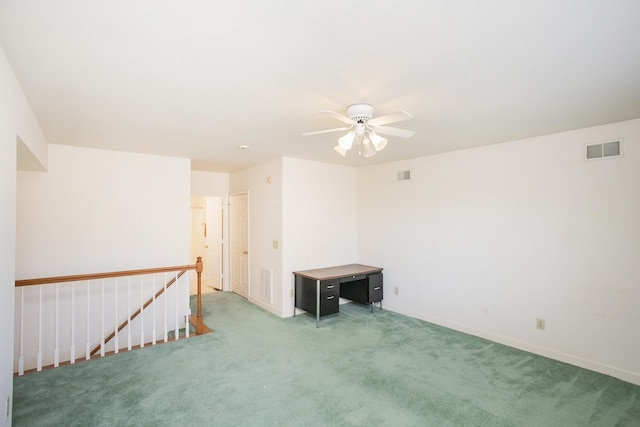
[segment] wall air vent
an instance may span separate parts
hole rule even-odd
[[[585,160],[592,160],[613,157],[622,157],[622,140],[617,140],[604,143],[585,145]]]
[[[409,180],[411,179],[411,172],[410,170],[406,170],[404,171],[399,171],[397,174],[397,179],[398,181]]]
[[[268,269],[264,268],[261,268],[261,289],[260,296],[262,300],[270,304],[273,304],[273,270]]]

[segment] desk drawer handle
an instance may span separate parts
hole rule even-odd
[[[334,296],[328,296],[327,299],[328,300],[334,299],[336,297]]]
[[[327,289],[333,289],[335,285],[329,285],[328,284]]]
[[[379,286],[377,287],[375,287],[374,290],[380,290],[381,287]]]

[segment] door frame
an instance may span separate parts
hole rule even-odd
[[[222,230],[223,234],[222,243],[222,289],[220,290],[226,291],[230,290],[230,264],[229,260],[230,252],[230,244],[229,233],[230,229],[229,224],[229,195],[222,196],[216,195],[200,195],[194,194],[190,196],[190,211],[193,207],[191,202],[193,197],[200,197],[204,199],[211,198],[221,198],[222,216]],[[190,229],[190,248],[192,244],[191,239],[191,226]],[[191,263],[196,263],[195,259],[188,261]],[[206,208],[206,200],[205,202],[205,210]],[[206,214],[205,216],[205,223],[206,221]]]
[[[241,190],[229,194],[227,205],[228,207],[227,211],[228,249],[228,275],[226,275],[228,287],[226,290],[233,291],[232,287],[233,279],[233,269],[232,260],[233,256],[231,247],[233,239],[231,223],[231,198],[234,196],[246,195],[246,205],[247,249],[248,252],[247,257],[247,269],[246,273],[247,281],[247,300],[251,300],[252,296],[251,291],[251,279],[250,275],[251,267],[251,249],[250,244],[251,240],[250,217],[250,194],[249,190]]]

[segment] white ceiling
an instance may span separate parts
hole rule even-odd
[[[285,156],[359,166],[501,142],[640,117],[640,0],[541,0],[537,1],[411,0],[382,1],[372,0],[302,0],[172,1],[0,0],[0,41],[49,142],[191,158],[195,169],[228,172],[276,157]],[[388,147],[369,160],[360,157],[354,149],[344,159],[332,150],[340,133],[301,137],[303,132],[343,126],[341,122],[317,112],[328,109],[344,113],[347,106],[358,101],[373,104],[376,117],[405,109],[415,118],[393,125],[417,131],[411,139],[389,137]],[[246,151],[238,149],[243,143],[252,147]]]

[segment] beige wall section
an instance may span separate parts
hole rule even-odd
[[[386,308],[608,374],[640,384],[640,315],[637,308],[640,301],[640,226],[640,119],[518,141],[358,169],[358,258],[385,267],[385,304]],[[584,145],[608,141],[623,138],[624,157],[590,161],[583,161]],[[411,169],[411,181],[396,181],[397,171]],[[546,319],[546,331],[536,330],[536,318]]]
[[[356,219],[356,168],[291,158],[280,158],[231,174],[230,183],[230,195],[248,191],[249,195],[250,287],[249,300],[282,317],[291,316],[293,312],[292,287],[292,271],[310,268],[350,263],[356,261],[357,224]],[[261,272],[262,268],[273,271],[273,303],[269,304],[261,298],[262,293]]]
[[[232,195],[248,191],[249,215],[249,300],[277,315],[282,315],[282,259],[282,251],[273,247],[273,241],[282,242],[282,159],[278,158],[231,174],[229,194]],[[262,268],[272,272],[273,282],[272,303],[263,299],[264,291],[261,282],[261,274]]]
[[[16,274],[18,278],[28,278],[189,264],[190,206],[190,164],[188,159],[157,156],[50,144],[48,172],[19,171],[17,185],[17,241]]]
[[[191,194],[195,196],[219,196],[226,197],[229,191],[229,173],[221,173],[202,171],[191,171]]]
[[[46,170],[48,162],[48,148],[46,139],[38,122],[33,113],[23,92],[19,89],[16,94],[16,101],[18,114],[17,121],[18,151],[18,169],[25,170]]]
[[[3,96],[13,92],[16,84],[12,71],[4,56],[4,52],[0,49],[0,93],[4,94],[0,98],[0,192],[2,200],[0,211],[0,232],[2,237],[0,241],[0,322],[3,326],[0,330],[0,342],[4,343],[0,348],[0,408],[4,408],[7,398],[11,401],[12,397],[13,348],[5,343],[13,343],[14,286],[15,250],[15,204],[16,162],[16,108],[11,95]],[[5,419],[4,413],[0,413],[0,426],[7,426],[11,424],[10,417]]]
[[[0,288],[0,325],[0,342],[4,343],[0,348],[0,426],[11,426],[11,414],[5,414],[6,403],[12,401],[13,376],[13,350],[11,345],[5,345],[13,342],[14,326],[14,290],[15,268],[16,222],[16,176],[19,139],[20,135],[26,153],[38,160],[34,163],[45,166],[47,161],[47,143],[6,58],[4,52],[0,46],[0,110],[0,196],[2,200],[0,207]]]
[[[356,168],[298,159],[287,158],[283,159],[283,245],[283,280],[282,278],[284,317],[293,315],[292,278],[293,271],[347,264],[358,261],[357,254],[357,201]],[[366,259],[360,259],[364,263],[370,262]]]

